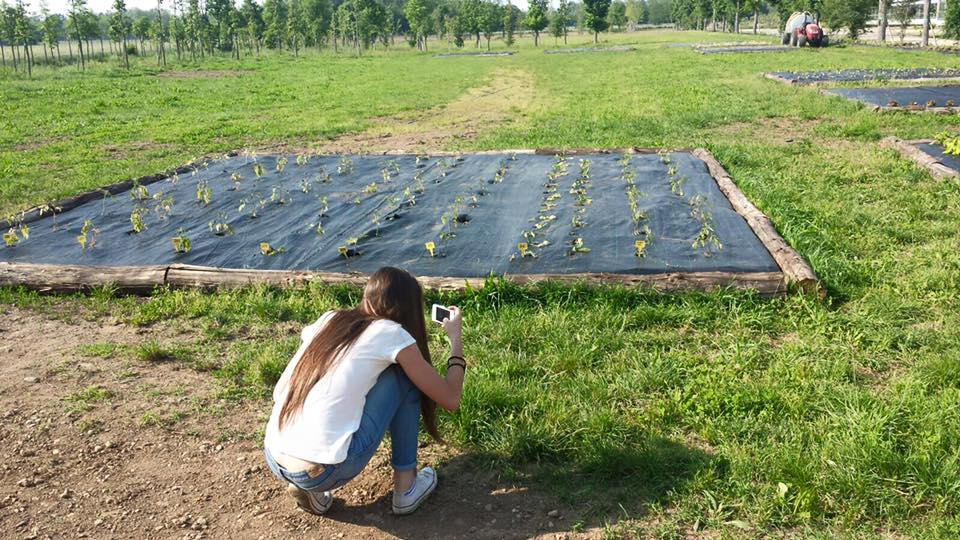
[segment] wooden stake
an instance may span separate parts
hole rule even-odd
[[[929,144],[934,141],[924,140],[905,141],[893,136],[884,138],[881,142],[881,146],[897,150],[901,155],[913,161],[918,165],[928,170],[932,177],[936,180],[956,179],[960,177],[960,172],[950,168],[941,162],[935,157],[923,151],[916,145],[921,144]]]

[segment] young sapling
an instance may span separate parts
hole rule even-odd
[[[192,248],[191,240],[187,237],[183,228],[179,228],[176,235],[171,240],[175,252],[179,254],[186,254],[190,252]]]

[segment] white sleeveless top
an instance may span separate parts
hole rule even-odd
[[[333,311],[325,313],[317,322],[304,328],[300,347],[282,374],[273,392],[274,403],[271,417],[267,425],[264,444],[273,454],[277,452],[303,460],[321,464],[337,464],[344,461],[353,435],[359,427],[367,395],[384,369],[395,363],[399,351],[415,343],[415,339],[398,323],[387,320],[378,320],[372,323],[356,341],[339,355],[309,393],[301,411],[288,419],[283,429],[279,430],[279,416],[288,394],[289,383],[293,372],[311,341],[333,315]]]

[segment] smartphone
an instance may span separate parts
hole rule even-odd
[[[432,309],[432,320],[438,323],[442,324],[443,320],[451,318],[451,311],[447,308],[441,305],[437,304],[433,304]]]

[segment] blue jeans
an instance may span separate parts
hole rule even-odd
[[[394,469],[400,471],[416,469],[420,415],[420,392],[407,376],[399,365],[392,365],[381,373],[372,389],[367,394],[360,425],[352,437],[346,460],[338,464],[326,464],[325,470],[316,477],[311,477],[305,472],[291,472],[277,464],[269,450],[265,448],[266,461],[273,474],[282,480],[289,482],[306,491],[329,491],[345,485],[364,469],[379,446],[388,427],[392,442],[392,464]]]

